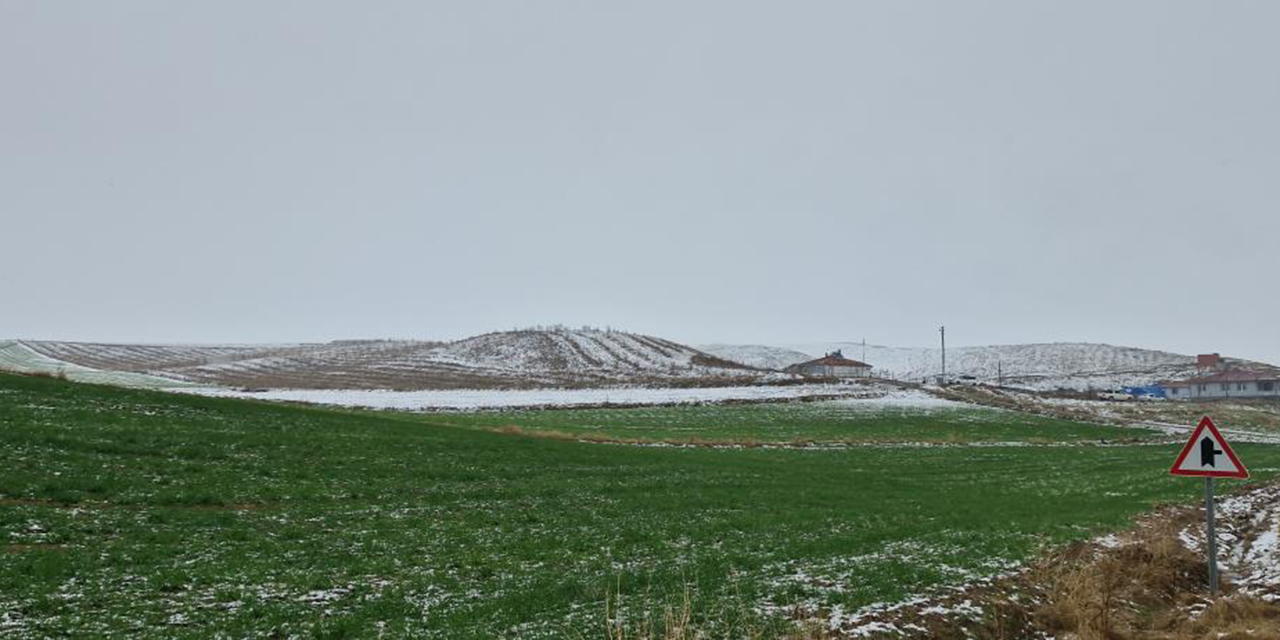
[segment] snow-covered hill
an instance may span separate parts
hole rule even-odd
[[[21,341],[11,340],[0,340],[0,370],[10,371],[27,374],[36,374],[63,377],[72,381],[132,387],[159,388],[184,386],[183,383],[160,377],[131,372],[127,370],[103,370],[48,356],[30,345]]]
[[[141,386],[194,385],[280,389],[383,389],[405,391],[440,389],[528,389],[554,387],[697,386],[749,384],[780,375],[767,373],[841,349],[845,356],[872,364],[875,376],[913,382],[934,378],[941,372],[941,352],[935,348],[908,348],[845,342],[824,342],[781,345],[706,345],[696,348],[651,336],[617,331],[555,328],[489,333],[451,342],[399,340],[338,341],[324,344],[262,345],[130,345],[39,341],[0,341],[0,369],[68,375],[72,379]],[[1161,351],[1092,343],[1049,343],[948,348],[947,372],[952,381],[966,377],[1032,389],[1108,389],[1196,375],[1194,357]],[[1227,359],[1232,366],[1261,367],[1258,363]]]
[[[143,373],[156,378],[196,384],[262,388],[367,389],[529,388],[555,386],[595,386],[617,384],[702,384],[727,382],[746,383],[766,374],[737,363],[725,361],[691,347],[655,337],[618,331],[548,329],[489,333],[453,342],[390,340],[344,341],[322,344],[271,346],[234,345],[164,346],[47,342],[15,343],[46,360],[88,370]]]
[[[1005,384],[1037,389],[1104,389],[1152,383],[1159,380],[1185,378],[1195,374],[1195,357],[1162,351],[1092,343],[1041,343],[947,348],[946,370],[951,380],[967,375],[984,382],[997,382],[1002,375]],[[942,372],[941,349],[893,347],[852,342],[818,342],[772,346],[750,345],[705,345],[703,349],[720,357],[777,369],[840,349],[846,357],[864,361],[872,365],[876,376],[916,382],[935,377]],[[1253,367],[1259,364],[1238,360],[1227,360],[1237,366]]]
[[[723,359],[762,369],[781,370],[793,364],[807,361],[816,357],[807,353],[787,348],[763,345],[706,344],[708,345],[697,345],[698,349]]]
[[[176,345],[123,344],[50,341],[22,341],[23,345],[49,358],[91,368],[122,371],[144,371],[234,361],[295,348],[299,345]]]
[[[1001,372],[1008,377],[1057,377],[1061,376],[1194,365],[1195,357],[1160,351],[1091,343],[1041,343],[1034,344],[1001,345],[948,348],[947,353],[947,374],[973,376],[983,379],[994,379]],[[865,358],[873,367],[907,379],[933,376],[941,372],[941,350],[934,348],[908,348],[867,345]],[[861,358],[861,343],[814,343],[790,346],[807,353],[820,353],[840,349],[855,358]]]

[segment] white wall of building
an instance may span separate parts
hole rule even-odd
[[[1266,381],[1198,382],[1194,380],[1189,381],[1189,386],[1182,388],[1174,387],[1169,389],[1168,397],[1174,399],[1215,399],[1238,398],[1280,397],[1280,384],[1276,381]]]

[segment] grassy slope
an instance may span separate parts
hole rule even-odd
[[[517,426],[525,430],[601,438],[682,442],[715,441],[751,441],[764,443],[817,442],[908,443],[929,442],[1066,442],[1152,438],[1154,433],[1139,429],[1124,429],[984,408],[859,408],[858,402],[831,402],[608,409],[462,413],[425,418],[434,423],[493,429]]]
[[[729,625],[764,599],[779,604],[807,600],[850,607],[897,598],[1032,554],[1038,546],[1118,525],[1159,500],[1194,500],[1200,484],[1165,476],[1171,447],[971,448],[881,448],[826,451],[663,449],[591,445],[418,424],[402,419],[79,385],[0,375],[0,632],[35,635],[122,632],[158,637],[256,634],[373,635],[375,631],[441,637],[560,637],[599,633],[608,593],[619,593],[625,615],[656,611],[692,585],[694,609]],[[1273,477],[1280,465],[1278,448],[1242,445],[1239,452],[1261,477]]]
[[[1132,420],[1147,420],[1180,424],[1195,424],[1203,415],[1211,415],[1217,424],[1266,432],[1280,433],[1280,400],[1272,399],[1231,400],[1204,402],[1171,401],[1155,403],[1117,403],[1116,412]]]

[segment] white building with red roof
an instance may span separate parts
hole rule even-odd
[[[1215,374],[1162,384],[1166,389],[1166,396],[1170,399],[1197,399],[1254,398],[1280,398],[1280,374],[1246,370],[1227,370]]]

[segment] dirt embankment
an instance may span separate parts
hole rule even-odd
[[[1215,599],[1208,595],[1207,562],[1203,551],[1204,517],[1203,508],[1169,507],[1141,518],[1134,527],[1123,532],[1053,550],[1017,573],[952,591],[938,597],[888,607],[851,618],[824,637],[998,638],[1007,639],[1077,638],[1081,640],[1280,639],[1280,486],[1279,482],[1222,499],[1218,508],[1219,565],[1222,571],[1222,591]]]

